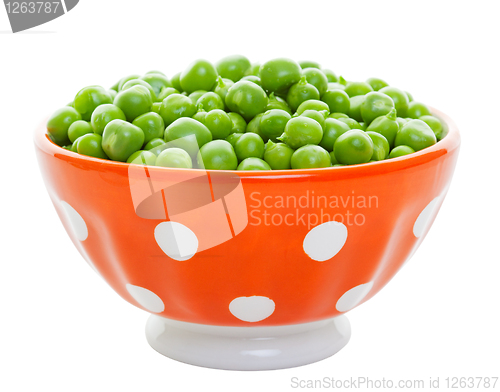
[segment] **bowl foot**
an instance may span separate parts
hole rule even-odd
[[[186,363],[204,367],[231,370],[267,370],[287,368],[309,364],[326,358],[336,353],[346,345],[349,340],[351,332],[349,321],[344,315],[334,318],[308,323],[283,326],[237,327],[216,326],[190,323],[168,319],[151,314],[146,326],[146,336],[149,343],[156,351],[170,358]]]

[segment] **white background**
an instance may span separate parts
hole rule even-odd
[[[23,33],[12,35],[5,11],[0,8],[0,46],[1,176],[0,351],[0,391],[167,391],[196,390],[239,391],[290,391],[292,377],[306,379],[363,377],[414,380],[440,376],[443,389],[446,377],[500,376],[500,317],[499,196],[500,110],[498,1],[302,1],[158,1],[81,0],[79,5],[63,17]],[[352,340],[339,354],[318,363],[288,370],[260,372],[231,372],[192,367],[163,357],[148,346],[143,333],[147,314],[123,301],[84,262],[64,231],[44,187],[35,158],[32,137],[33,130],[50,112],[68,103],[81,87],[92,84],[111,85],[122,75],[159,69],[171,76],[196,58],[216,59],[237,52],[259,62],[279,56],[314,60],[353,81],[376,76],[412,93],[415,99],[441,109],[455,120],[462,134],[462,148],[453,184],[430,233],[410,263],[373,299],[348,314],[352,327]]]

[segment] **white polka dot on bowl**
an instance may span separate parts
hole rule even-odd
[[[344,293],[339,299],[336,304],[336,309],[340,312],[347,312],[355,307],[363,300],[373,287],[373,282],[369,282],[367,283],[358,285]]]
[[[330,221],[319,225],[310,230],[305,237],[303,243],[303,248],[306,254],[313,260],[321,262],[331,259],[341,250],[346,242],[348,234],[346,226],[342,223],[334,221]]]
[[[139,305],[150,312],[155,313],[160,313],[164,311],[165,307],[163,302],[160,297],[151,291],[142,287],[134,285],[127,283],[126,288],[129,293]]]
[[[184,261],[190,259],[196,254],[198,247],[198,239],[194,232],[184,225],[176,222],[162,222],[155,227],[154,234],[155,240],[164,253],[171,258],[180,261]]]
[[[419,215],[414,224],[413,229],[413,233],[416,238],[423,236],[429,230],[432,223],[438,211],[440,201],[440,197],[436,197],[425,207]]]
[[[72,232],[79,241],[85,241],[88,236],[88,229],[86,224],[84,220],[80,214],[68,203],[64,201],[61,201],[61,205],[65,213],[71,227]]]
[[[261,296],[251,296],[249,297],[240,297],[233,299],[229,305],[230,312],[237,318],[243,321],[250,322],[257,322],[265,319],[272,315],[275,309],[275,303],[267,297]]]

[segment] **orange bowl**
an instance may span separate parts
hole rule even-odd
[[[256,331],[255,327],[313,326],[325,320],[339,320],[339,316],[372,297],[388,282],[417,249],[427,233],[443,201],[451,181],[459,151],[460,136],[453,122],[444,114],[434,111],[448,126],[448,134],[435,145],[407,156],[368,164],[318,169],[276,171],[218,171],[140,166],[83,156],[61,148],[50,141],[43,126],[35,132],[35,143],[38,160],[49,195],[64,226],[74,244],[89,264],[128,302],[156,315],[156,323],[167,322],[181,329],[185,326],[235,327],[231,331]],[[176,359],[209,367],[213,362],[197,362],[178,354]],[[268,368],[287,367],[274,364],[247,368]],[[155,327],[157,338],[167,327]],[[288,366],[310,362],[303,360]],[[216,364],[212,367],[232,368]]]

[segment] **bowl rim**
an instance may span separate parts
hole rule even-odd
[[[446,136],[435,144],[411,154],[395,158],[361,164],[322,168],[304,169],[272,170],[252,171],[232,170],[196,169],[170,168],[155,166],[147,166],[148,170],[167,172],[183,172],[230,173],[239,177],[264,179],[263,178],[316,176],[335,173],[340,175],[357,176],[369,175],[375,173],[395,171],[427,163],[460,147],[460,136],[457,126],[449,116],[439,110],[429,107],[433,115],[444,121],[448,129]],[[44,152],[61,159],[82,165],[83,164],[105,166],[112,170],[128,170],[130,163],[102,159],[83,155],[67,150],[56,144],[47,136],[46,119],[35,129],[34,141],[36,146]]]

